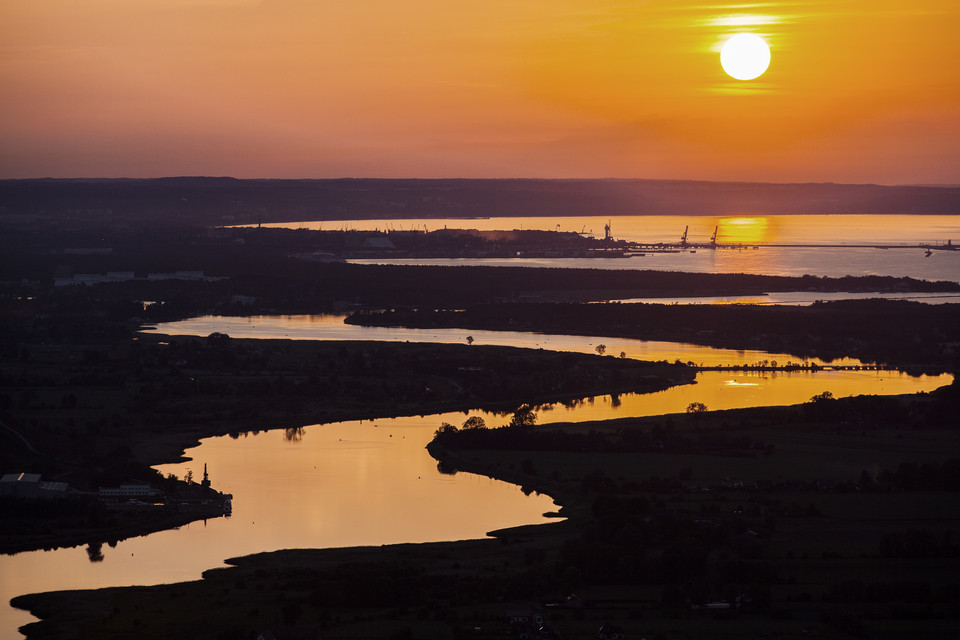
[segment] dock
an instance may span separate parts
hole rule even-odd
[[[679,242],[675,243],[656,243],[626,242],[626,252],[648,252],[671,253],[688,252],[700,250],[758,250],[762,248],[801,248],[824,249],[868,249],[891,250],[957,251],[959,245],[954,245],[950,241],[939,245],[926,243],[910,244],[906,243],[896,244],[844,243],[720,243],[716,242],[700,243]]]
[[[688,240],[689,225],[686,226],[678,242],[658,242],[614,241],[611,235],[611,229],[609,223],[605,228],[604,242],[609,244],[616,242],[617,248],[622,248],[627,255],[641,255],[646,252],[655,253],[667,253],[694,252],[698,250],[758,250],[762,248],[801,248],[824,249],[878,249],[883,250],[896,249],[925,250],[928,256],[934,251],[953,251],[958,249],[958,245],[954,245],[951,239],[942,244],[920,243],[879,244],[875,243],[770,243],[718,242],[719,224],[715,229],[709,241],[705,242],[692,242]]]

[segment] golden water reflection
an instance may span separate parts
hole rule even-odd
[[[717,223],[717,243],[756,245],[773,242],[777,240],[771,220],[776,219],[762,216],[742,216],[738,217],[728,217],[720,218]]]
[[[719,243],[742,244],[743,249],[703,249],[670,253],[651,252],[631,258],[405,258],[349,259],[350,263],[513,266],[568,268],[665,270],[704,273],[742,273],[787,276],[819,275],[833,277],[875,275],[955,281],[960,270],[960,251],[940,251],[926,259],[917,244],[944,245],[948,240],[960,238],[960,216],[926,215],[771,215],[746,209],[738,216],[716,216],[705,210],[702,215],[527,217],[456,219],[356,220],[265,224],[319,229],[392,230],[463,228],[484,230],[535,229],[601,235],[609,220],[614,239],[645,244],[678,243],[686,228],[689,244],[706,245],[717,227]],[[889,249],[858,248],[854,245],[884,245]],[[797,245],[833,245],[828,248]],[[896,248],[911,244],[913,249]]]
[[[237,338],[250,338],[306,340],[361,340],[425,342],[448,344],[466,344],[467,336],[472,336],[474,346],[495,345],[585,353],[595,353],[596,345],[605,344],[607,354],[616,355],[623,353],[629,358],[652,361],[690,362],[703,366],[738,365],[775,361],[784,366],[788,362],[807,362],[822,365],[861,365],[857,359],[844,358],[828,361],[782,353],[773,353],[754,349],[748,350],[721,349],[691,344],[594,336],[551,335],[525,332],[454,329],[411,329],[399,327],[366,327],[343,324],[344,315],[319,314],[315,315],[230,317],[226,316],[205,316],[156,325],[155,332],[163,334],[206,336],[214,332],[221,332]]]
[[[351,546],[475,538],[492,529],[544,521],[542,514],[555,508],[548,496],[524,494],[519,487],[468,473],[441,474],[424,447],[442,421],[460,425],[470,415],[479,415],[492,427],[509,421],[505,416],[473,411],[467,412],[347,422],[208,439],[187,452],[192,461],[156,467],[163,473],[198,477],[206,463],[215,488],[234,495],[232,515],[102,546],[103,560],[92,563],[84,547],[0,556],[0,598],[6,600],[18,594],[51,590],[178,582],[200,578],[201,572],[221,565],[226,558],[283,548]],[[645,395],[601,396],[583,401],[538,407],[539,424],[682,412],[690,402],[703,402],[710,410],[802,402],[826,390],[838,397],[855,394],[895,394],[928,391],[953,381],[950,375],[914,377],[890,372],[838,371],[775,373],[712,372],[699,373],[696,383]],[[737,352],[663,343],[633,344],[604,338],[610,354],[625,349],[631,356],[716,362],[736,357],[749,362],[778,357],[764,352]],[[596,338],[526,335],[515,339],[554,348],[563,345],[592,353]],[[343,328],[342,317],[322,317],[307,321],[297,317],[280,329],[296,333],[312,326]],[[28,613],[0,606],[0,635],[32,620]],[[233,328],[248,323],[253,334],[274,335],[277,320],[233,319]],[[218,318],[177,324],[178,329],[199,329],[202,336],[224,328]],[[493,344],[495,332],[470,332],[478,339]]]
[[[743,407],[788,405],[801,403],[824,391],[829,391],[836,397],[859,395],[888,395],[927,392],[952,382],[952,376],[948,375],[916,377],[896,372],[853,371],[787,372],[728,372],[706,371],[697,375],[697,384],[681,386],[650,394],[622,394],[615,398],[611,396],[599,396],[569,408],[563,405],[551,405],[540,410],[540,422],[585,421],[683,412],[691,402],[702,402],[711,410],[733,409]]]
[[[221,557],[282,548],[348,546],[482,537],[485,532],[496,528],[543,521],[541,514],[554,508],[547,496],[524,496],[518,487],[470,474],[442,475],[424,447],[442,422],[461,424],[468,416],[479,415],[490,427],[507,423],[508,416],[478,411],[304,426],[294,440],[281,430],[243,436],[210,438],[188,453],[193,461],[156,467],[163,473],[182,476],[191,469],[196,477],[206,463],[216,488],[235,495],[233,517],[212,521],[190,534],[190,542],[180,553],[195,556],[195,562],[217,563]],[[616,399],[604,395],[586,401],[537,407],[540,424],[683,412],[689,402],[704,402],[710,410],[803,402],[828,389],[837,397],[861,393],[889,394],[928,391],[951,381],[950,376],[911,377],[904,374],[844,371],[825,371],[783,374],[733,374],[726,372],[703,372],[695,383],[652,394],[622,394]]]
[[[187,453],[191,462],[156,467],[163,473],[184,477],[189,468],[199,478],[206,463],[214,488],[234,495],[232,516],[195,522],[176,529],[121,541],[114,546],[102,545],[103,560],[92,564],[84,547],[0,556],[0,598],[6,603],[15,595],[53,590],[177,582],[198,579],[203,571],[223,565],[225,559],[283,548],[318,548],[482,538],[488,530],[544,521],[543,513],[556,508],[549,496],[524,494],[519,487],[473,474],[442,475],[424,447],[441,421],[462,421],[461,413],[421,417],[305,426],[291,439],[283,428],[246,436],[209,438]],[[0,637],[16,637],[14,629],[33,620],[29,614],[0,605]]]
[[[432,231],[443,228],[488,230],[535,229],[551,231],[580,232],[602,237],[604,225],[610,223],[613,236],[617,239],[646,243],[674,243],[679,241],[685,227],[689,226],[688,239],[690,243],[707,243],[714,230],[719,225],[718,240],[732,242],[733,234],[751,229],[749,237],[767,237],[766,241],[793,244],[861,244],[940,243],[960,237],[960,222],[956,216],[928,215],[767,215],[762,212],[746,209],[737,216],[716,216],[705,210],[702,215],[654,215],[529,217],[382,219],[327,221],[304,221],[262,224],[266,227],[287,227],[320,230],[358,230],[401,231],[414,229]]]

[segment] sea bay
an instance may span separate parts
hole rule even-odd
[[[789,276],[815,275],[833,277],[871,275],[954,281],[960,280],[960,251],[947,249],[960,243],[960,215],[764,215],[760,213],[745,213],[739,216],[682,216],[676,215],[548,217],[430,218],[347,220],[277,223],[262,226],[335,231],[426,232],[445,229],[569,231],[602,238],[607,224],[612,238],[645,245],[678,244],[684,232],[690,245],[708,245],[714,233],[721,248],[672,247],[673,252],[652,249],[631,258],[406,258],[400,257],[352,258],[348,261],[360,264],[408,264],[458,266],[462,265],[664,270],[703,273],[742,273]]]

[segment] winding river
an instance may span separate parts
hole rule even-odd
[[[289,433],[282,430],[209,438],[187,453],[192,461],[157,467],[163,473],[202,475],[206,464],[214,487],[235,495],[233,515],[103,546],[101,559],[94,563],[84,547],[0,556],[0,598],[31,592],[193,580],[230,557],[284,548],[353,546],[477,538],[496,528],[546,521],[543,514],[556,508],[548,496],[523,494],[518,487],[472,474],[441,475],[424,448],[440,422],[462,423],[468,415],[481,415],[489,425],[503,424],[507,417],[477,411],[313,425]],[[770,373],[701,372],[696,383],[645,395],[600,396],[579,402],[538,407],[539,422],[575,421],[680,412],[692,401],[704,402],[711,409],[799,403],[827,389],[837,396],[926,392],[953,381],[950,375],[913,377],[893,372],[828,370],[816,372]],[[344,325],[342,316],[288,317],[230,318],[207,317],[156,326],[157,333],[199,335],[220,331],[236,337],[342,340],[386,340],[463,343],[469,333],[476,343],[589,352],[604,342],[608,353],[649,360],[688,361],[708,365],[802,360],[787,354],[715,349],[693,345],[604,338],[487,331],[379,329]],[[0,638],[20,638],[17,628],[33,619],[25,612],[0,606]],[[824,366],[858,363],[848,359],[832,363],[810,360]]]

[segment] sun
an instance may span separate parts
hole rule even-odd
[[[732,77],[739,80],[752,80],[763,74],[768,68],[771,57],[768,45],[760,36],[752,33],[738,33],[727,40],[721,49],[720,62],[725,72]]]

